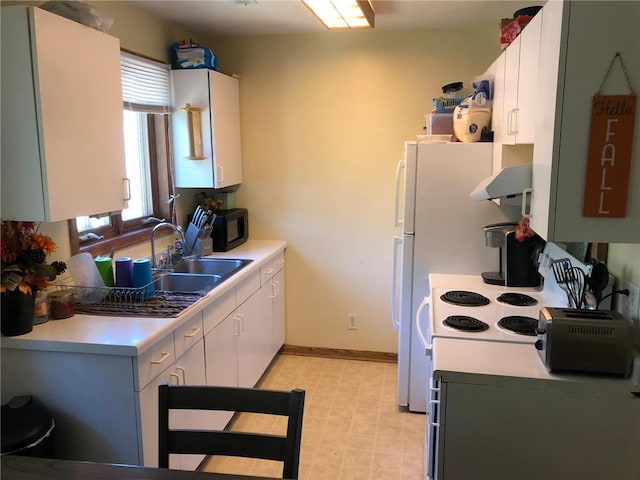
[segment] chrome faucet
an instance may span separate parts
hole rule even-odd
[[[186,255],[186,248],[187,248],[185,239],[184,234],[181,227],[168,222],[163,222],[154,226],[151,232],[151,236],[150,240],[151,244],[151,267],[156,269],[155,243],[155,234],[157,230],[164,228],[171,228],[176,233],[180,235],[182,244],[183,246],[183,250]]]

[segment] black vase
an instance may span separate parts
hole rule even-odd
[[[1,312],[0,322],[1,324],[0,330],[4,336],[16,336],[25,334],[31,332],[33,328],[35,299],[35,295],[16,292],[3,292],[0,298]]]

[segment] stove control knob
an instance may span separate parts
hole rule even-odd
[[[535,333],[539,335],[542,335],[546,334],[546,330],[547,329],[538,327],[535,329]]]
[[[540,351],[543,350],[544,346],[544,344],[542,340],[537,340],[534,344],[535,348]]]

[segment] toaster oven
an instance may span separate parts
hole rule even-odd
[[[544,307],[540,309],[538,325],[536,331],[538,338],[535,345],[541,360],[549,371],[570,371],[617,375],[627,378],[632,372],[634,347],[632,322],[617,311],[590,310]]]

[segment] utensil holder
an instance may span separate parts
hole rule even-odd
[[[207,256],[213,253],[213,243],[212,238],[208,237],[203,239],[197,239],[195,245],[193,249],[193,254],[200,256]]]

